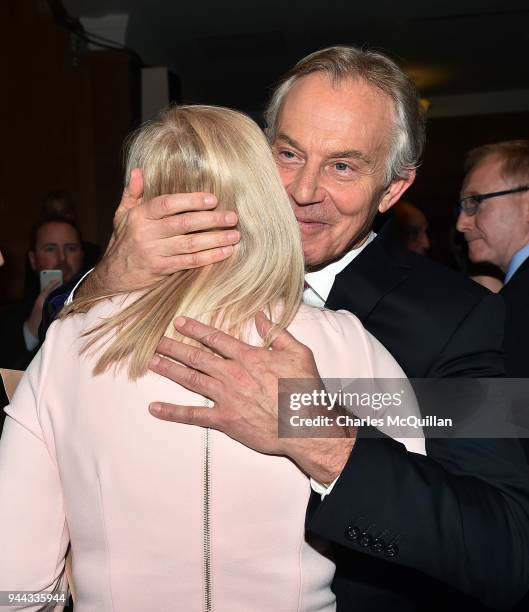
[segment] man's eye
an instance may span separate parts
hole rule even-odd
[[[294,159],[296,156],[292,151],[286,150],[280,150],[279,152],[279,156],[285,159],[291,160],[289,159]]]
[[[334,165],[335,169],[339,171],[340,172],[345,172],[352,169],[344,162],[336,162]]]

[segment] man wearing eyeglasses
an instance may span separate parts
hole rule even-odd
[[[467,242],[471,261],[476,263],[487,262],[497,265],[505,274],[505,285],[501,291],[506,303],[506,318],[504,343],[506,368],[508,377],[529,377],[529,140],[512,140],[482,146],[471,151],[466,160],[466,175],[463,185],[457,227],[464,235]]]

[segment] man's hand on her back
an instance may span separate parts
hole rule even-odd
[[[181,270],[200,267],[223,260],[233,254],[233,247],[240,239],[239,232],[233,228],[237,223],[236,213],[214,211],[218,201],[214,195],[205,193],[190,193],[159,196],[149,201],[143,202],[143,177],[140,169],[134,169],[115,215],[113,235],[102,260],[79,289],[76,295],[85,296],[96,290],[130,290],[149,286],[161,278]]]
[[[343,438],[278,437],[278,389],[280,379],[296,379],[306,381],[310,389],[324,389],[312,352],[309,348],[298,341],[286,330],[280,331],[271,344],[271,350],[253,347],[214,328],[189,318],[178,317],[174,325],[181,334],[200,343],[206,350],[165,337],[158,344],[157,353],[151,362],[150,369],[196,393],[208,398],[214,402],[213,408],[177,405],[155,401],[150,406],[151,413],[159,419],[217,429],[258,452],[288,456],[307,474],[322,484],[329,484],[340,474],[350,454],[356,439],[356,428],[343,428],[336,426],[328,432]],[[271,330],[273,325],[262,312],[256,318],[256,328],[263,339]]]

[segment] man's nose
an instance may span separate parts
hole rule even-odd
[[[463,211],[461,211],[458,216],[456,224],[456,228],[459,232],[463,233],[471,229],[474,223],[474,215],[470,216]]]
[[[58,251],[58,263],[62,266],[64,265],[67,259],[67,254],[65,249],[61,248],[59,248]]]
[[[320,180],[319,169],[315,167],[314,168],[307,164],[300,169],[294,180],[290,185],[289,192],[297,204],[301,206],[317,203],[323,201],[323,195],[321,187],[319,183]]]

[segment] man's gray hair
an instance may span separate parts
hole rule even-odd
[[[407,178],[409,172],[418,166],[425,141],[425,119],[420,104],[418,92],[413,82],[394,61],[380,53],[347,46],[335,46],[312,53],[299,61],[282,79],[273,93],[265,114],[267,125],[266,133],[271,143],[275,140],[281,111],[287,95],[296,81],[307,75],[320,72],[326,74],[334,85],[346,79],[360,79],[377,88],[393,101],[396,117],[386,172],[386,185],[399,178]]]

